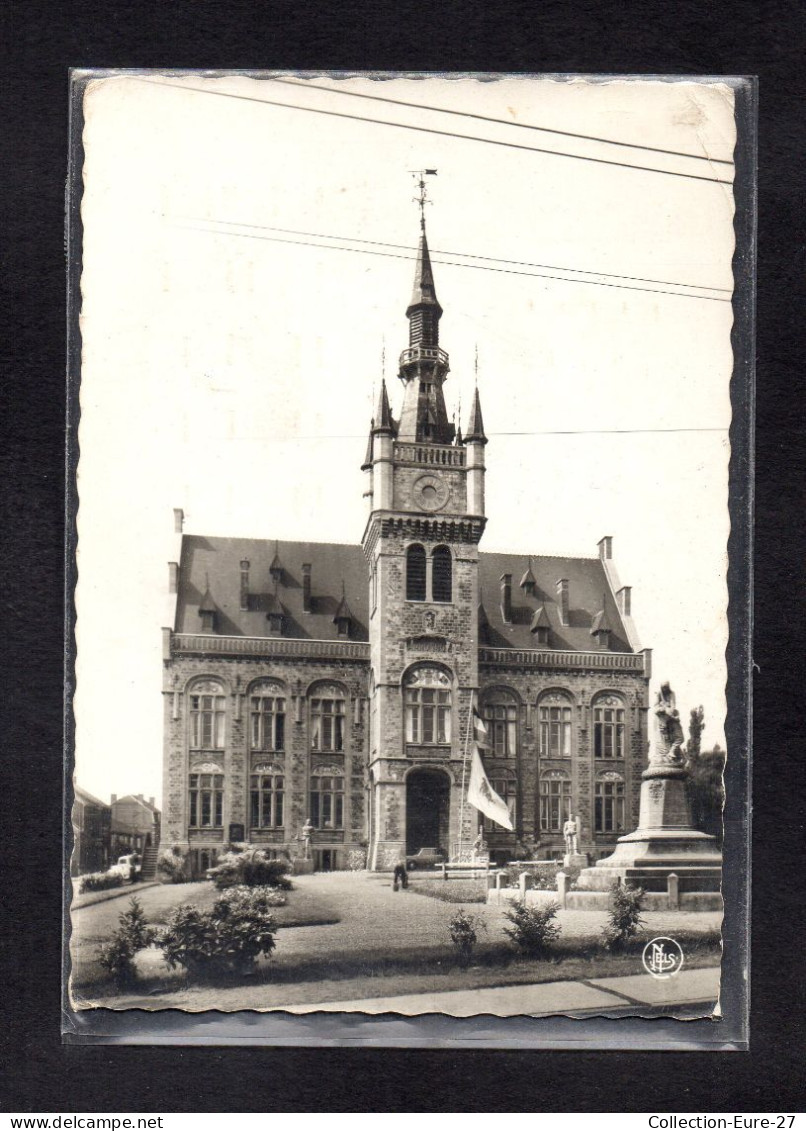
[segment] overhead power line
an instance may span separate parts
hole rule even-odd
[[[583,269],[525,261],[515,261],[502,258],[436,249],[431,249],[431,255],[448,255],[494,263],[501,263],[514,266],[536,267],[544,270],[563,271],[575,274],[593,275],[636,282],[654,283],[663,286],[667,285],[689,289],[716,291],[731,294],[731,288],[701,284],[682,283],[677,281],[624,275],[593,269]],[[285,234],[320,239],[334,240],[409,251],[417,251],[413,246],[321,233],[316,233],[273,226],[246,223],[235,221],[216,220],[207,222],[232,227],[240,227],[263,231],[273,231]]]
[[[704,295],[617,283],[609,283],[591,279],[571,278],[539,272],[519,271],[506,268],[498,268],[481,264],[462,263],[432,258],[432,262],[447,266],[478,270],[483,270],[514,275],[550,279],[571,283],[593,285],[617,289],[625,289],[642,293],[656,293],[709,301],[730,302],[730,299],[711,295]],[[223,231],[215,228],[204,228],[187,224],[181,226],[210,234],[262,240],[296,246],[309,247],[414,261],[417,257],[390,252],[372,250],[368,248],[340,247],[330,244],[288,239],[278,236],[262,235],[250,232]]]
[[[528,152],[545,154],[604,165],[702,181],[713,184],[732,185],[733,181],[691,173],[669,170],[560,151],[448,131],[423,126],[387,121],[360,115],[343,113],[339,111],[304,106],[279,100],[274,100],[197,87],[134,76],[135,80],[168,87],[172,89],[240,100],[290,110],[294,110],[389,127],[442,136]]]
[[[269,81],[320,92],[358,98],[427,111],[477,120],[499,125],[547,133],[604,144],[685,158],[691,160],[703,161],[712,164],[735,165],[731,159],[721,159],[708,156],[608,138],[515,121],[506,120],[469,112],[428,105],[354,91],[318,86],[309,80],[299,80],[277,76],[270,76]]]

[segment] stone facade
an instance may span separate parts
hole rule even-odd
[[[637,823],[641,778],[647,751],[647,694],[651,654],[640,650],[630,614],[630,591],[620,586],[612,561],[612,538],[602,539],[597,558],[577,559],[479,553],[484,527],[485,430],[477,391],[464,440],[447,421],[442,390],[450,365],[438,342],[439,307],[423,233],[409,318],[413,329],[399,369],[405,388],[401,418],[395,421],[383,383],[365,459],[369,512],[361,546],[184,537],[169,579],[177,600],[172,627],[163,630],[165,733],[163,850],[189,851],[199,872],[231,841],[246,841],[292,857],[301,853],[301,827],[310,818],[315,867],[346,868],[363,852],[370,867],[383,870],[425,846],[455,857],[473,845],[483,818],[466,800],[471,712],[476,707],[489,726],[483,758],[488,779],[510,806],[515,831],[484,822],[484,835],[494,859],[563,855],[562,821],[572,812],[579,817],[579,851],[598,858]]]

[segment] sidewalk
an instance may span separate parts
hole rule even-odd
[[[131,884],[127,883],[121,887],[76,895],[70,905],[71,910],[77,910],[116,898],[135,895],[142,891],[159,885],[159,881],[154,880]],[[73,881],[75,887],[78,888],[80,877]]]
[[[407,1015],[430,1013],[444,1013],[458,1017],[468,1017],[480,1014],[542,1016],[562,1014],[622,1012],[640,1013],[643,1007],[650,1013],[673,1007],[684,1007],[687,1013],[692,1006],[702,1006],[702,1014],[710,1014],[719,994],[720,970],[718,966],[681,971],[676,977],[665,980],[657,979],[645,974],[573,982],[569,981],[404,995],[283,1007],[286,1011],[298,1014],[325,1012],[401,1013]]]

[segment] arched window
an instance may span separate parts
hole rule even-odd
[[[251,778],[250,801],[250,822],[252,828],[275,828],[282,827],[284,822],[284,777],[282,767],[272,764],[256,766]]]
[[[285,697],[283,687],[278,683],[268,682],[254,686],[250,692],[250,704],[251,746],[253,750],[270,751],[283,751],[285,735]]]
[[[541,699],[539,707],[540,757],[547,758],[571,758],[572,736],[572,713],[570,700],[560,693],[551,693]]]
[[[593,708],[594,736],[594,756],[598,759],[619,759],[624,757],[624,726],[625,714],[623,701],[618,697],[610,695],[596,697]]]
[[[330,752],[341,752],[344,748],[345,701],[343,689],[337,684],[320,684],[313,689],[310,703],[311,725],[311,749],[315,751]]]
[[[344,825],[344,774],[341,766],[331,765],[313,766],[310,782],[310,821],[316,829],[342,829]]]
[[[223,749],[225,744],[225,699],[223,686],[214,680],[194,684],[189,697],[190,715],[190,747],[194,750],[204,750]]]
[[[424,548],[420,545],[413,545],[408,548],[406,556],[406,599],[414,601],[426,601],[426,554]]]
[[[217,828],[223,826],[223,774],[212,772],[198,772],[189,774],[189,828]],[[213,766],[199,766],[200,771],[218,769]]]
[[[518,709],[516,699],[510,692],[493,690],[485,695],[481,713],[487,724],[487,744],[496,757],[514,757],[517,752],[517,743],[518,729],[517,725]]]
[[[549,772],[541,777],[539,794],[540,806],[540,826],[541,832],[552,833],[561,833],[565,821],[571,816],[571,785],[570,780],[565,774],[558,772]]]
[[[452,556],[449,548],[445,546],[437,546],[432,553],[432,598],[434,602],[450,603],[452,599]]]
[[[438,667],[430,665],[420,665],[408,674],[404,693],[406,712],[406,740],[410,743],[428,745],[448,745],[451,741],[451,685],[449,676]]]
[[[516,827],[516,782],[513,776],[505,777],[491,777],[490,782],[492,788],[507,805],[513,827]],[[503,826],[487,817],[483,818],[483,828],[485,832],[497,832],[506,831]]]
[[[616,773],[601,774],[595,785],[595,831],[600,833],[623,832],[625,828],[625,788],[623,779]]]

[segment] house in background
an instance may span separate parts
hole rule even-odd
[[[70,866],[70,872],[73,877],[91,872],[104,871],[110,864],[111,820],[111,807],[75,784],[72,814],[72,822],[74,843]]]
[[[146,798],[141,794],[118,797],[112,793],[111,802],[111,847],[113,860],[122,855],[137,853],[142,857],[142,879],[152,879],[156,871],[156,861],[160,838],[161,815],[155,804],[155,797]]]

